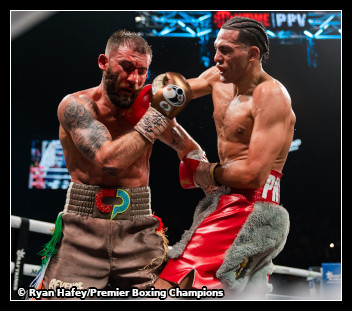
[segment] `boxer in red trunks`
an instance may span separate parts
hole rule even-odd
[[[264,279],[259,275],[269,274],[272,267],[271,259],[282,250],[288,231],[289,224],[287,211],[279,205],[279,189],[282,172],[294,134],[295,116],[292,110],[290,97],[284,86],[265,72],[262,67],[262,62],[269,56],[269,41],[264,27],[259,23],[248,18],[234,17],[224,24],[218,34],[214,44],[216,52],[214,59],[216,66],[209,68],[197,78],[188,80],[193,92],[193,98],[211,94],[213,99],[214,111],[213,116],[217,131],[219,163],[209,163],[201,152],[192,152],[183,159],[180,165],[181,185],[185,188],[201,187],[208,190],[212,187],[217,190],[202,200],[196,209],[193,224],[169,253],[169,261],[155,284],[155,288],[169,288],[176,285],[182,288],[224,288],[229,287],[241,291],[253,280]],[[271,245],[269,241],[277,241]]]

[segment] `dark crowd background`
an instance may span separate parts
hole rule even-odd
[[[294,138],[302,141],[298,150],[290,152],[284,170],[281,185],[281,203],[290,213],[290,231],[285,248],[274,261],[274,264],[306,269],[313,266],[320,266],[322,262],[341,262],[341,44],[340,40],[321,40],[316,42],[316,50],[318,55],[317,68],[309,67],[307,63],[307,44],[271,44],[270,58],[263,66],[264,70],[284,84],[291,95],[293,108],[297,118]],[[66,190],[44,190],[28,189],[31,142],[35,139],[58,139],[57,107],[62,98],[69,93],[99,85],[101,78],[101,72],[97,64],[98,55],[104,52],[106,42],[111,33],[122,28],[138,32],[134,19],[137,13],[130,12],[59,12],[15,39],[11,43],[11,215],[50,222],[54,222],[58,214],[64,207]],[[185,190],[180,187],[178,175],[178,157],[172,149],[157,141],[150,161],[151,167],[150,184],[152,192],[152,210],[161,218],[168,229],[167,234],[171,245],[177,242],[182,234],[191,225],[194,208],[203,196],[202,189]],[[165,71],[181,72],[186,78],[196,77],[206,69],[199,60],[199,45],[197,39],[148,37],[154,56],[150,71],[150,79]],[[215,128],[212,117],[213,110],[211,97],[207,96],[192,101],[177,119],[205,150],[210,162],[218,161]],[[41,260],[36,254],[50,237],[31,232],[29,238],[30,247],[26,259],[27,263],[39,265]],[[11,244],[16,238],[16,231],[11,229]]]

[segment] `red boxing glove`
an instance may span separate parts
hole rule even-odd
[[[146,85],[140,92],[134,101],[131,107],[128,109],[124,111],[124,116],[126,120],[130,125],[135,126],[138,122],[141,119],[148,109],[150,105],[151,99],[151,89],[152,85],[150,84],[151,85]]]
[[[184,157],[180,163],[179,170],[179,174],[181,186],[185,189],[190,189],[194,188],[201,187],[205,189],[211,186],[219,187],[219,184],[215,181],[214,172],[215,168],[219,166],[219,163],[209,163],[208,159],[207,159],[203,150],[195,150],[188,153],[186,157]]]
[[[200,186],[196,184],[194,180],[195,172],[201,161],[209,163],[203,150],[195,150],[190,152],[184,157],[180,163],[179,168],[179,173],[180,181],[182,188],[186,189],[190,189],[197,188]]]

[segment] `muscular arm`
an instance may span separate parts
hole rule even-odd
[[[170,125],[159,139],[174,149],[177,153],[180,160],[185,156],[191,151],[201,148],[192,138],[185,130],[176,120],[172,120]],[[212,83],[219,80],[219,70],[215,67],[211,67],[211,68],[202,73],[199,77],[190,79],[187,80],[191,87],[192,91],[192,99],[211,94],[212,90]]]
[[[163,134],[159,139],[160,140],[172,148],[176,151],[180,160],[181,160],[191,151],[196,150],[201,148],[186,131],[181,125],[177,123],[176,119],[173,119],[168,127]]]
[[[70,134],[73,141],[78,150],[88,158],[98,164],[104,169],[109,170],[127,168],[145,151],[145,147],[149,144],[139,133],[133,130],[113,141],[108,129],[100,122],[96,118],[96,108],[95,103],[82,96],[68,95],[60,104],[58,110],[58,116],[61,126]]]
[[[235,188],[257,188],[263,185],[269,174],[274,162],[282,151],[285,146],[291,142],[292,138],[292,115],[290,98],[286,90],[276,85],[262,85],[253,93],[252,115],[254,119],[254,124],[248,151],[248,155],[246,159],[233,161],[215,169],[215,179],[221,184]]]
[[[207,95],[211,94],[212,90],[212,83],[219,81],[219,72],[217,68],[215,67],[211,67],[202,73],[199,77],[186,80],[189,82],[189,83],[191,87],[193,95],[193,99]]]

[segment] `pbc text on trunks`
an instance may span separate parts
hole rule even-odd
[[[279,202],[280,195],[279,197],[280,189],[280,178],[278,177],[276,177],[270,174],[265,184],[263,189],[262,198],[265,199],[271,194],[271,200],[274,202],[280,203]]]

